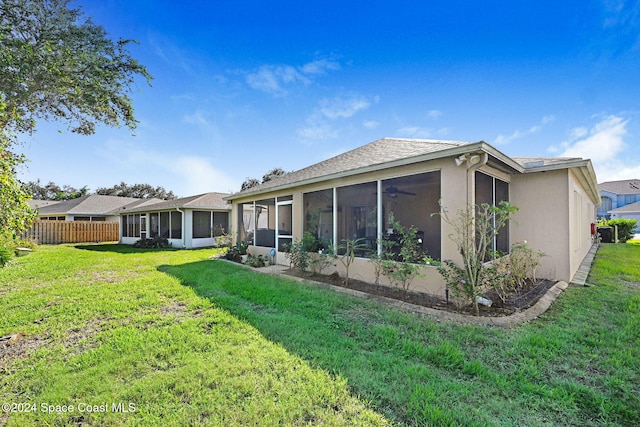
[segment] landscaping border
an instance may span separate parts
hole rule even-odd
[[[551,305],[569,285],[564,281],[558,281],[532,306],[526,309],[507,316],[476,316],[436,309],[417,305],[395,299],[346,288],[295,276],[285,275],[282,266],[271,266],[257,269],[234,262],[235,265],[241,265],[259,273],[285,277],[299,282],[322,287],[361,298],[372,300],[423,316],[433,318],[439,321],[443,320],[463,324],[494,327],[510,328],[534,320],[549,309]],[[223,259],[221,260],[231,262]]]

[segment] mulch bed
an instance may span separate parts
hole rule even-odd
[[[343,279],[336,274],[328,275],[295,271],[297,270],[286,270],[285,274],[310,280],[360,291],[370,294],[391,298],[417,305],[456,313],[473,314],[473,308],[471,304],[461,306],[450,300],[449,302],[442,298],[431,294],[414,292],[391,287],[378,285],[354,279],[350,279],[347,287]],[[493,302],[491,307],[479,305],[480,316],[494,317],[499,316],[507,316],[533,306],[556,282],[542,279],[527,284],[519,293],[502,302],[496,293],[490,291],[484,295]]]

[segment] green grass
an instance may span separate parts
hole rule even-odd
[[[0,336],[21,332],[25,337],[12,347],[20,350],[19,357],[2,358],[11,349],[0,344],[0,402],[36,402],[38,411],[0,416],[9,425],[320,425],[607,425],[640,425],[640,245],[602,245],[588,281],[593,287],[567,289],[540,320],[509,330],[457,325],[425,319],[375,303],[277,277],[267,276],[232,264],[208,259],[215,251],[145,251],[114,245],[43,247],[0,271]],[[133,403],[136,412],[79,413],[79,403],[98,404]],[[41,404],[77,406],[74,413],[43,414]]]

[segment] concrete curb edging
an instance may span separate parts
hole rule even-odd
[[[366,299],[377,301],[391,306],[423,316],[456,323],[483,326],[508,328],[516,326],[523,323],[532,321],[548,310],[551,305],[557,298],[569,285],[563,281],[558,282],[554,285],[531,307],[525,310],[506,316],[493,317],[475,316],[452,312],[421,306],[390,298],[367,293],[360,291],[327,284],[293,276],[285,276],[301,282],[325,287],[335,291]]]

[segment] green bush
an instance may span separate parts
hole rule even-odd
[[[4,247],[0,247],[0,268],[5,266],[8,263],[12,256],[12,250],[8,248]]]
[[[143,238],[134,243],[133,247],[140,248],[152,248],[156,249],[161,248],[170,248],[171,244],[168,239],[156,236],[152,238]]]
[[[616,218],[618,219],[612,219],[607,221],[606,226],[617,226],[618,232],[618,237],[619,241],[624,242],[630,240],[634,237],[635,231],[638,225],[638,220],[632,219]]]

